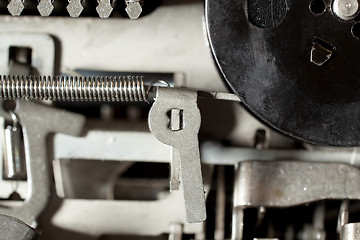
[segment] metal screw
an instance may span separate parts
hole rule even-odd
[[[341,19],[346,21],[354,19],[357,16],[359,12],[359,1],[357,0],[334,0],[333,5],[333,13]]]
[[[142,12],[142,1],[140,0],[125,0],[126,5],[126,9],[125,9],[130,19],[138,19]]]

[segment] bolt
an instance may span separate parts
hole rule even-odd
[[[359,1],[357,0],[334,0],[333,5],[333,11],[335,15],[341,19],[346,21],[354,19],[357,16],[359,12]]]
[[[140,0],[125,0],[126,5],[126,9],[125,9],[130,19],[135,19],[139,18],[139,17],[142,12],[142,1]]]

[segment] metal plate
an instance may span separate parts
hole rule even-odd
[[[354,22],[344,22],[335,17],[330,9],[331,1],[325,0],[327,8],[323,13],[316,15],[309,10],[310,0],[287,0],[286,16],[282,19],[277,19],[270,27],[265,24],[261,26],[262,22],[253,24],[248,21],[249,14],[246,6],[251,0],[228,1],[224,0],[206,0],[206,12],[208,33],[213,53],[220,68],[226,80],[251,112],[265,122],[280,131],[301,140],[317,144],[339,146],[360,146],[360,121],[358,117],[360,113],[359,103],[360,99],[360,82],[354,70],[360,68],[359,53],[358,45],[360,41],[351,34],[351,28]],[[330,59],[321,66],[316,65],[310,61],[312,49],[318,41],[323,41],[333,47]],[[257,16],[271,19],[271,14]],[[281,11],[283,5],[279,4],[278,11]]]

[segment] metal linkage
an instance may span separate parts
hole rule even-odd
[[[126,77],[122,76],[114,77],[79,77],[57,76],[0,76],[0,100],[41,100],[64,101],[90,101],[113,102],[135,102],[147,101],[147,91],[151,86],[145,88],[143,81],[143,77],[139,76],[130,76]]]
[[[128,15],[130,19],[138,19],[142,12],[143,0],[124,0],[126,6],[125,10]],[[69,15],[75,18],[80,17],[84,9],[88,4],[87,0],[69,0],[66,8]],[[109,18],[114,9],[115,3],[116,5],[116,0],[97,0],[98,4],[96,10],[100,18]],[[14,16],[20,16],[25,7],[29,5],[29,0],[9,0],[7,7],[10,14]],[[56,1],[54,4],[54,0],[38,0],[38,4],[36,7],[41,16],[45,17],[50,16],[54,9],[56,4]],[[30,2],[30,5],[33,6],[33,3]]]

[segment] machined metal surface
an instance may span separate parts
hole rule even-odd
[[[35,240],[38,236],[35,231],[34,229],[17,219],[10,217],[11,216],[0,215],[0,239],[7,240]]]
[[[5,178],[8,180],[26,180],[27,176],[26,169],[25,157],[23,136],[20,124],[18,119],[16,115],[10,111],[13,121],[11,125],[5,124],[4,135],[4,154],[3,158],[4,164],[3,178]]]
[[[70,77],[55,76],[51,77],[31,76],[0,76],[0,100],[41,100],[64,101],[107,101],[118,102],[147,101],[147,88],[144,86],[142,77],[136,76],[132,76],[124,77],[120,76],[112,77]]]
[[[355,18],[358,15],[359,11],[359,1],[357,0],[334,0],[333,2],[332,9],[334,13],[337,16],[343,20],[351,20]]]
[[[348,223],[343,226],[341,237],[341,240],[352,240],[359,239],[360,237],[360,223]]]
[[[327,199],[360,199],[360,183],[359,185],[360,172],[357,168],[347,165],[341,164],[319,163],[308,163],[291,161],[267,162],[252,161],[241,163],[236,174],[234,197],[234,206],[239,207],[254,206],[275,207],[287,207]]]

